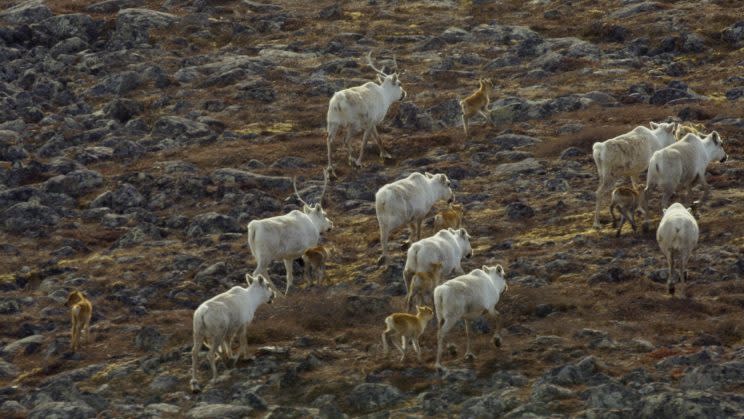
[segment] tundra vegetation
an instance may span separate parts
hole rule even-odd
[[[737,417],[744,409],[741,399],[744,216],[741,52],[744,40],[740,1],[471,1],[300,1],[10,0],[0,6],[0,313],[0,417],[356,417],[360,416],[557,417]],[[393,103],[377,130],[391,159],[381,160],[371,137],[360,168],[348,167],[341,133],[333,143],[336,178],[329,181],[321,206],[335,226],[318,243],[335,247],[320,287],[295,281],[288,295],[258,309],[245,337],[247,350],[233,367],[240,335],[217,358],[217,379],[212,381],[206,346],[198,353],[197,374],[202,393],[190,393],[193,312],[206,300],[240,285],[257,264],[247,242],[247,223],[303,209],[293,194],[293,177],[302,198],[313,206],[323,190],[322,168],[327,167],[327,112],[333,93],[377,79],[365,57],[370,51],[374,66],[389,74],[397,61],[406,98]],[[380,187],[416,172],[447,175],[457,204],[462,204],[474,257],[461,263],[464,271],[501,264],[510,288],[497,303],[498,316],[480,316],[468,323],[473,361],[465,362],[465,327],[460,321],[445,335],[441,361],[447,372],[436,371],[437,325],[433,319],[420,339],[422,363],[381,357],[384,317],[405,310],[404,270],[407,232],[390,234],[388,269],[374,264],[382,250],[374,196]],[[598,177],[591,146],[652,123],[696,124],[702,136],[718,131],[729,159],[710,163],[704,177],[712,189],[697,218],[700,238],[687,266],[686,293],[667,294],[668,266],[652,228],[661,220],[661,188],[648,194],[651,231],[615,238],[608,212],[610,190],[631,184],[625,175],[609,186],[601,204],[600,229],[592,228]],[[496,128],[473,116],[466,146],[458,101],[476,90],[479,77],[494,81],[489,107]],[[89,341],[71,353],[69,292],[80,289],[93,304]],[[277,259],[267,265],[268,275],[283,292],[287,288],[285,265]],[[430,237],[435,213],[425,215],[420,238]],[[357,160],[362,132],[350,139]],[[295,277],[303,267],[292,261]],[[637,171],[643,186],[647,170]]]

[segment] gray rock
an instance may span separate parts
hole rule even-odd
[[[120,159],[134,159],[139,157],[147,152],[144,147],[132,141],[128,140],[123,141],[119,141],[114,145],[113,150],[113,157]]]
[[[0,379],[11,379],[16,377],[19,373],[19,369],[13,364],[2,359],[0,359]]]
[[[663,105],[675,100],[692,98],[693,96],[689,93],[687,91],[673,88],[666,88],[655,91],[649,100],[649,103],[655,105]]]
[[[376,410],[385,409],[392,407],[403,399],[401,392],[396,388],[390,385],[382,383],[364,383],[358,385],[351,390],[347,397],[347,402],[352,410],[358,412],[368,412]]]
[[[538,383],[533,386],[533,390],[531,395],[531,399],[536,402],[547,403],[554,400],[566,399],[575,397],[575,393],[570,389],[552,384],[546,383]]]
[[[494,168],[492,174],[498,178],[510,178],[516,175],[522,175],[537,172],[542,170],[542,164],[534,158],[527,158],[522,161],[514,163],[506,163],[500,164]]]
[[[221,283],[223,279],[227,277],[229,273],[227,263],[220,261],[209,266],[196,274],[194,278],[194,282],[201,285],[213,285]]]
[[[89,164],[109,160],[113,157],[113,149],[108,147],[103,147],[96,146],[92,147],[87,147],[82,150],[76,154],[75,159],[83,164]]]
[[[139,192],[135,187],[127,183],[123,183],[118,188],[111,192],[110,201],[106,203],[109,205],[97,205],[100,206],[107,206],[119,212],[123,212],[125,210],[130,208],[141,207],[146,203],[146,199]]]
[[[351,295],[346,298],[344,310],[347,315],[357,315],[362,316],[391,310],[390,309],[390,298],[385,298],[370,296]]]
[[[175,416],[180,412],[180,408],[175,405],[164,403],[153,403],[146,406],[144,413],[150,417],[168,417],[172,415]]]
[[[718,358],[718,354],[708,349],[704,349],[698,352],[690,354],[671,356],[659,361],[656,365],[657,368],[662,369],[666,369],[679,366],[694,366],[709,363]]]
[[[163,234],[160,229],[153,225],[148,223],[141,223],[143,224],[130,229],[115,242],[112,246],[112,248],[125,248],[130,247],[148,240],[159,240],[163,238]]]
[[[744,19],[743,21],[739,21],[721,31],[721,39],[728,43],[735,48],[739,48],[744,46]]]
[[[55,58],[57,58],[62,54],[73,54],[81,51],[85,49],[89,48],[89,44],[84,40],[80,38],[76,37],[72,37],[60,41],[53,46],[50,50],[50,55]]]
[[[614,19],[624,19],[638,14],[643,13],[653,12],[660,9],[660,5],[655,2],[645,1],[640,3],[630,4],[625,7],[619,9],[610,14],[610,17]]]
[[[460,415],[461,418],[476,418],[499,417],[505,413],[515,408],[520,404],[519,400],[512,396],[504,396],[500,390],[492,393],[467,399],[462,404]]]
[[[143,105],[136,101],[128,99],[117,98],[106,104],[103,110],[105,115],[109,117],[117,120],[122,123],[125,123],[135,116],[140,114],[143,110]]]
[[[732,361],[720,364],[716,364],[704,365],[696,367],[684,375],[680,383],[681,387],[686,389],[707,390],[716,390],[743,385],[744,383],[744,362],[740,361]]]
[[[311,167],[311,164],[301,157],[291,156],[284,156],[278,160],[273,163],[270,167],[275,168],[280,168],[284,169],[293,168],[306,168]]]
[[[121,48],[130,48],[138,44],[150,42],[149,30],[153,29],[159,29],[166,28],[177,21],[178,17],[174,15],[146,9],[130,8],[121,10],[117,14],[115,31],[112,37],[112,45]]]
[[[103,178],[101,174],[95,171],[89,170],[76,170],[63,175],[58,175],[47,180],[44,184],[44,191],[52,193],[62,193],[74,197],[78,197],[88,193],[99,187],[103,184]]]
[[[719,418],[734,417],[742,409],[717,397],[710,393],[701,391],[688,391],[683,393],[671,392],[665,392],[646,396],[641,399],[639,406],[634,412],[634,417],[653,418],[676,418],[683,419],[706,418]]]
[[[341,7],[339,3],[335,3],[322,9],[321,9],[318,15],[319,18],[329,20],[337,20],[341,18],[343,14]]]
[[[741,98],[744,97],[744,87],[739,87],[731,89],[730,89],[725,92],[725,95],[728,100],[732,100],[733,101]]]
[[[138,88],[143,82],[141,74],[133,71],[124,71],[117,74],[113,74],[104,78],[104,79],[89,90],[89,93],[94,96],[100,96],[112,94],[115,95],[124,95]]]
[[[529,146],[542,142],[539,139],[525,135],[511,134],[503,134],[492,138],[488,138],[487,142],[495,146],[500,150],[512,150],[515,148]]]
[[[535,213],[532,207],[524,203],[520,202],[512,202],[507,205],[506,209],[506,213],[508,217],[512,220],[519,220],[534,217]]]
[[[28,417],[28,410],[21,404],[17,401],[13,400],[6,400],[0,407],[0,416],[4,417],[9,419],[24,418]]]
[[[172,138],[184,137],[188,139],[201,138],[207,137],[213,134],[206,124],[177,116],[165,116],[160,118],[155,122],[152,133],[155,136],[163,138],[167,137]]]
[[[92,18],[85,14],[75,13],[77,14],[69,14],[57,15],[46,19],[40,22],[40,27],[54,39],[56,40],[55,42],[66,39],[76,37],[87,42],[95,35],[96,28]]]
[[[276,101],[276,92],[270,82],[257,78],[255,79],[241,81],[234,86],[236,92],[233,97],[243,100],[252,100],[266,103],[270,103]]]
[[[427,110],[435,122],[441,126],[447,127],[459,125],[461,120],[461,109],[458,100],[454,99],[449,99],[451,100],[444,101],[428,109]]]
[[[129,8],[135,8],[141,6],[145,4],[145,0],[105,0],[87,6],[85,10],[91,13],[110,13],[117,12],[122,9]]]
[[[211,175],[212,181],[216,183],[227,184],[227,185],[234,184],[242,188],[255,188],[263,190],[268,189],[288,189],[292,187],[291,179],[287,177],[269,176],[257,174],[250,172],[230,168],[216,169]]]
[[[158,330],[150,326],[144,326],[137,331],[134,341],[136,348],[145,352],[155,352],[161,350],[167,339]]]
[[[29,412],[28,419],[48,419],[52,418],[65,419],[87,419],[96,416],[96,411],[91,407],[82,401],[68,402],[55,401],[53,402],[47,402],[39,404]]]
[[[299,407],[283,406],[278,406],[273,408],[269,414],[264,417],[267,419],[296,419],[307,418],[317,416],[313,410]]]
[[[433,121],[432,116],[422,110],[412,102],[403,102],[400,105],[392,123],[395,127],[429,131],[432,129]]]
[[[23,233],[35,237],[39,235],[49,227],[56,226],[59,221],[59,217],[54,209],[34,202],[25,202],[16,204],[2,212],[3,226],[6,231],[17,233]]]
[[[191,223],[187,230],[187,234],[192,237],[208,234],[237,233],[244,231],[239,223],[232,217],[214,212],[208,212],[210,213],[200,214],[193,218]]]
[[[445,30],[440,36],[441,39],[448,43],[457,43],[467,41],[472,39],[472,35],[467,31],[461,28],[454,27],[450,27]]]
[[[5,20],[12,23],[23,23],[28,24],[40,22],[47,18],[52,16],[51,10],[45,5],[43,0],[25,0],[0,12],[0,20]]]
[[[245,79],[246,75],[247,75],[246,71],[240,68],[233,68],[226,71],[210,75],[208,78],[201,83],[200,87],[223,87],[228,86],[234,84],[239,81]]]
[[[228,404],[203,404],[193,408],[187,413],[187,417],[193,419],[231,418],[240,419],[246,417],[252,416],[254,409],[249,406],[240,406]]]
[[[583,394],[584,398],[588,399],[587,402],[590,407],[600,409],[631,409],[635,407],[640,397],[636,392],[618,383],[613,382],[591,387]]]
[[[44,341],[44,335],[32,335],[21,339],[11,342],[3,347],[3,352],[4,356],[11,358],[18,354],[22,351],[26,351],[28,347],[41,345]]]
[[[177,388],[180,381],[178,377],[168,374],[163,374],[154,378],[150,384],[149,389],[160,394],[164,393],[171,392]]]

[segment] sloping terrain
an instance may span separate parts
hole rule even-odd
[[[0,317],[0,416],[5,417],[254,417],[429,416],[496,417],[742,417],[744,410],[744,256],[744,162],[744,6],[738,1],[644,1],[576,0],[275,2],[188,0],[6,0],[0,4]],[[285,213],[298,207],[289,179],[296,176],[304,200],[318,199],[326,160],[325,115],[332,92],[375,79],[364,58],[370,50],[376,64],[391,69],[395,57],[408,98],[392,107],[380,132],[393,159],[380,162],[371,144],[362,170],[350,170],[342,147],[335,151],[339,177],[329,185],[324,205],[336,228],[323,239],[336,248],[326,273],[334,285],[309,287],[300,279],[287,296],[260,308],[248,334],[252,356],[207,384],[208,367],[203,361],[197,374],[205,389],[196,395],[189,392],[192,313],[201,302],[239,283],[255,266],[244,236],[248,221]],[[403,231],[393,235],[394,263],[387,271],[376,266],[380,245],[373,203],[377,188],[414,171],[446,172],[465,211],[465,226],[473,238],[474,257],[463,264],[466,270],[497,262],[505,267],[510,290],[499,304],[500,317],[474,321],[474,362],[463,362],[465,332],[458,326],[448,339],[459,351],[445,357],[446,373],[433,369],[436,328],[430,325],[423,338],[424,362],[382,357],[380,339],[384,317],[403,308]],[[591,228],[597,182],[590,146],[653,120],[695,123],[721,134],[730,161],[709,166],[712,197],[700,212],[701,243],[691,261],[687,294],[671,298],[666,292],[666,264],[652,231],[615,237],[603,208],[603,230]],[[95,305],[90,342],[75,354],[69,351],[69,313],[64,304],[71,289],[82,289]],[[481,76],[494,80],[491,116],[496,128],[474,117],[469,140],[464,140],[457,101],[474,91]],[[275,261],[271,278],[283,289],[284,267]],[[658,192],[651,199],[653,225],[660,219]]]

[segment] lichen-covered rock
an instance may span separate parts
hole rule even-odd
[[[380,383],[364,383],[358,385],[351,390],[347,397],[347,402],[352,409],[357,412],[369,412],[377,410],[390,408],[399,402],[403,399],[401,392],[396,388],[388,384]]]
[[[138,44],[150,42],[149,30],[153,29],[163,29],[175,23],[179,18],[175,15],[147,9],[130,8],[121,10],[117,14],[115,31],[112,37],[112,46],[119,48],[130,48]]]
[[[43,21],[45,19],[52,16],[51,10],[44,4],[44,0],[26,0],[4,10],[0,11],[0,20],[5,20],[14,23],[24,23],[29,24]]]

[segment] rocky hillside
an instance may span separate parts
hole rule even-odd
[[[0,3],[0,390],[0,416],[42,418],[137,417],[400,417],[425,415],[475,417],[742,417],[744,413],[744,256],[744,143],[744,7],[739,0],[563,0],[279,1],[268,3],[244,0],[6,0]],[[339,178],[328,187],[325,206],[336,227],[325,239],[336,247],[327,274],[333,285],[308,287],[301,279],[287,297],[260,308],[248,335],[252,357],[229,369],[197,395],[189,391],[192,312],[201,302],[239,283],[255,266],[246,243],[245,226],[250,220],[281,214],[298,207],[289,179],[295,175],[305,200],[318,198],[325,161],[325,115],[331,93],[375,78],[363,57],[370,50],[377,65],[391,67],[395,56],[408,99],[393,106],[379,132],[394,158],[381,163],[372,144],[363,170],[351,171],[340,148],[337,152]],[[500,317],[474,321],[476,361],[464,362],[464,331],[458,326],[448,339],[458,349],[446,357],[444,374],[433,369],[436,328],[431,324],[422,341],[424,362],[382,357],[380,339],[384,317],[403,308],[403,232],[394,235],[394,264],[386,271],[375,266],[380,249],[373,203],[375,191],[383,184],[423,170],[446,173],[466,210],[465,225],[473,238],[474,257],[463,265],[466,270],[493,263],[503,264],[511,288],[499,305]],[[713,194],[700,213],[701,244],[691,261],[687,294],[674,298],[666,294],[666,263],[651,232],[615,236],[604,208],[602,230],[591,229],[597,180],[590,145],[652,121],[685,121],[722,134],[730,160],[708,168]],[[64,303],[71,289],[82,289],[95,304],[90,342],[75,354],[69,351],[69,315]],[[469,140],[463,139],[458,100],[476,89],[479,77],[490,77],[495,85],[491,115],[496,128],[474,117]],[[271,268],[273,280],[282,288],[284,266],[276,261]],[[653,223],[661,217],[657,193],[651,201]],[[209,367],[202,362],[198,376],[205,385]]]

